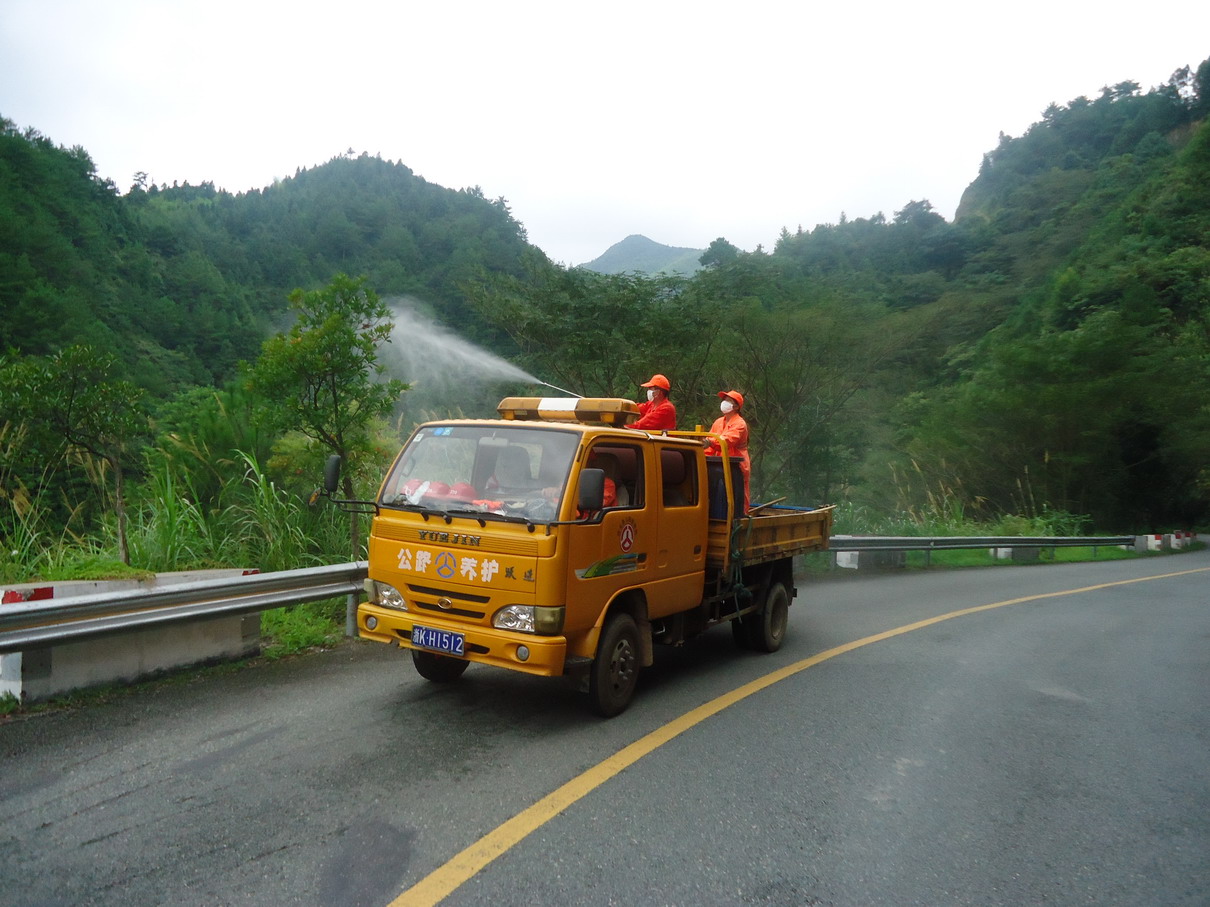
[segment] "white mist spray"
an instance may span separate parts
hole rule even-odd
[[[389,375],[408,382],[412,387],[401,400],[405,422],[455,416],[492,417],[500,397],[521,392],[522,388],[546,384],[541,380],[502,358],[467,341],[422,313],[422,304],[410,298],[394,298],[386,300],[393,322],[391,342],[379,348],[379,357]]]

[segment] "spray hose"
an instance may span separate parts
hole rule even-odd
[[[561,392],[575,398],[583,399],[583,395],[570,391],[537,378],[537,383]]]
[[[743,522],[737,521],[732,529],[729,544],[731,549],[730,554],[730,571],[729,580],[733,591],[737,614],[751,603],[752,594],[743,581],[743,548],[750,539],[753,521],[750,515],[745,515]],[[742,545],[737,544],[739,535],[742,530],[747,530]],[[742,618],[738,618],[742,622]]]

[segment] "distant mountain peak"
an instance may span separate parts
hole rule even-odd
[[[599,257],[579,266],[599,273],[612,274],[637,272],[647,274],[675,274],[690,276],[701,268],[699,260],[705,250],[668,246],[654,241],[640,234],[632,234],[613,245]]]

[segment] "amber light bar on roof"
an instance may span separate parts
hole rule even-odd
[[[509,420],[596,423],[614,426],[624,426],[638,419],[639,411],[635,402],[622,398],[561,398],[509,397],[503,399],[496,409],[502,419]]]

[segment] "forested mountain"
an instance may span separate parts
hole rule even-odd
[[[682,426],[711,423],[721,388],[740,388],[753,437],[753,498],[844,502],[850,529],[907,529],[930,520],[1043,521],[1048,529],[1146,531],[1210,523],[1210,406],[1203,402],[1210,362],[1210,69],[1210,60],[1146,93],[1129,81],[1048,109],[1022,137],[1001,137],[949,223],[922,198],[893,211],[782,234],[771,252],[744,253],[721,237],[696,256],[701,269],[690,276],[562,268],[532,246],[504,200],[428,184],[403,165],[364,155],[345,155],[259,191],[234,195],[203,186],[138,185],[124,195],[97,177],[88,153],[0,120],[0,529],[4,552],[34,550],[47,538],[95,538],[125,470],[132,480],[135,517],[154,528],[169,495],[205,515],[229,512],[225,491],[254,475],[254,494],[308,491],[321,457],[315,446],[273,419],[281,402],[262,398],[284,374],[265,358],[289,353],[290,296],[316,319],[346,298],[379,313],[376,298],[413,295],[435,320],[562,388],[587,395],[632,394],[654,370],[670,376]],[[31,396],[50,381],[95,385],[93,433],[65,411],[54,421],[38,409],[72,405],[70,395]],[[366,484],[411,426],[398,410],[359,448]],[[200,560],[227,562],[216,542]],[[362,326],[380,341],[387,336],[373,319]]]
[[[465,314],[458,285],[481,269],[515,272],[527,244],[524,230],[501,199],[488,201],[478,189],[454,191],[429,183],[406,167],[366,155],[340,157],[267,188],[236,195],[218,191],[210,184],[163,187],[141,184],[119,197],[111,183],[100,181],[84,148],[60,149],[48,138],[0,119],[0,305],[0,348],[40,355],[73,343],[88,343],[117,351],[135,380],[160,394],[231,379],[238,360],[253,358],[294,288],[317,288],[339,272],[364,275],[382,296],[412,295],[456,322]]]
[[[700,269],[700,260],[703,250],[669,246],[658,243],[642,235],[631,235],[613,245],[597,258],[580,266],[586,269],[605,274],[639,273],[652,275],[663,274],[690,276]]]

